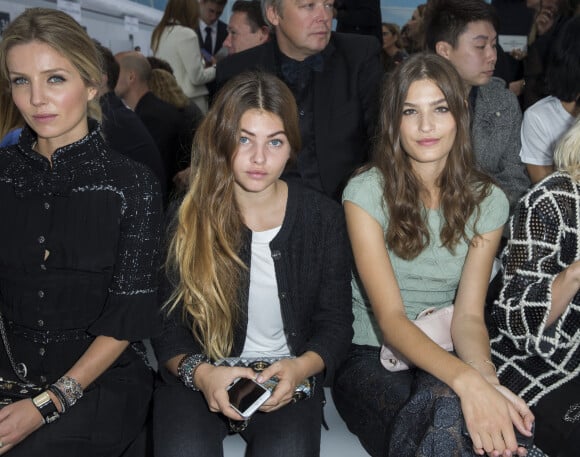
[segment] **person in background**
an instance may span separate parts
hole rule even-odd
[[[120,71],[115,90],[116,95],[122,99],[125,104],[137,114],[155,141],[162,157],[164,166],[169,200],[174,196],[174,190],[173,178],[178,171],[178,158],[188,154],[189,148],[183,144],[182,138],[190,133],[190,127],[186,125],[183,117],[177,108],[154,95],[150,89],[149,84],[151,79],[152,71],[147,59],[140,53],[129,51],[116,54],[115,58],[119,64]]]
[[[522,115],[516,96],[506,88],[503,80],[493,77],[497,56],[496,48],[497,38],[497,19],[493,7],[483,0],[433,0],[429,3],[425,19],[426,48],[449,60],[454,66],[463,80],[472,117],[471,124],[471,132],[475,155],[478,166],[495,180],[508,196],[512,213],[519,198],[526,192],[530,183],[525,167],[518,156],[521,147],[520,132]]]
[[[424,38],[424,28],[423,19],[426,8],[426,4],[420,4],[414,9],[412,16],[403,27],[401,33],[401,38],[402,44],[409,54],[419,52],[425,49]]]
[[[181,113],[185,126],[181,133],[179,140],[179,151],[176,160],[176,167],[177,171],[173,178],[173,183],[179,193],[187,188],[189,178],[189,169],[191,158],[191,152],[194,136],[204,116],[197,105],[191,102],[183,92],[172,75],[167,71],[160,69],[153,69],[149,86],[153,94],[160,99],[174,106]]]
[[[525,110],[542,98],[548,95],[546,91],[546,72],[551,53],[552,47],[563,25],[571,16],[571,10],[568,0],[541,0],[528,40],[527,52],[516,55],[522,60],[523,77],[517,81],[513,82],[510,87],[520,97],[522,109]]]
[[[382,40],[383,46],[381,55],[384,67],[386,72],[391,72],[398,65],[408,57],[408,53],[403,49],[400,37],[400,31],[398,26],[393,23],[382,23]]]
[[[0,147],[17,144],[20,133],[24,124],[24,120],[18,110],[9,109],[12,103],[11,96],[8,83],[4,82],[4,87],[0,87],[0,109],[3,114],[0,118]]]
[[[147,56],[147,61],[148,61],[150,65],[152,70],[156,69],[160,69],[164,70],[172,75],[174,75],[174,73],[173,69],[170,64],[166,61],[157,57],[153,56]]]
[[[103,73],[102,84],[99,90],[99,102],[103,115],[102,128],[105,139],[110,148],[130,158],[147,166],[156,176],[162,191],[162,198],[166,199],[166,182],[165,169],[160,151],[151,135],[137,114],[127,107],[114,91],[119,76],[120,68],[111,51],[98,43],[94,43],[100,53],[103,66]]]
[[[533,418],[525,403],[499,384],[491,359],[488,336],[484,320],[485,297],[493,261],[509,211],[507,198],[488,176],[477,170],[470,139],[468,110],[462,80],[448,61],[432,53],[417,53],[398,66],[384,85],[379,128],[371,162],[350,180],[342,196],[356,267],[353,276],[354,339],[347,359],[338,370],[332,394],[338,411],[372,457],[430,457],[471,455],[472,449],[479,455],[525,455],[525,449],[518,449],[513,426],[529,437]],[[438,310],[454,304],[452,321],[446,330],[453,341],[454,353],[447,352],[411,321],[431,306]],[[382,343],[411,362],[413,368],[390,372],[378,360]],[[462,434],[464,420],[470,438]]]
[[[378,91],[383,72],[381,67],[379,42],[372,37],[360,35],[331,33],[333,11],[332,4],[325,0],[314,0],[309,3],[298,3],[294,0],[262,0],[262,8],[266,19],[275,31],[272,38],[266,43],[228,57],[219,62],[217,67],[216,84],[219,89],[230,78],[248,69],[260,69],[281,77],[293,93],[298,107],[302,146],[297,162],[286,170],[285,176],[295,178],[335,199],[339,199],[344,185],[353,170],[366,161],[376,124]]]
[[[169,0],[166,5],[162,19],[153,31],[151,38],[151,48],[155,56],[167,61],[173,69],[173,73],[178,83],[186,95],[196,103],[203,113],[207,112],[208,102],[208,90],[205,84],[212,81],[215,77],[215,60],[206,61],[202,57],[196,29],[200,15],[200,6],[196,0]]]
[[[246,50],[264,43],[269,39],[270,29],[263,17],[260,2],[255,0],[250,1],[244,0],[237,0],[232,6],[231,14],[228,26],[228,34],[222,45],[228,50],[229,55]]]
[[[501,383],[523,398],[530,406],[537,420],[534,443],[548,456],[575,457],[580,446],[580,422],[578,414],[580,405],[580,256],[578,248],[580,241],[580,122],[576,120],[571,129],[562,137],[554,153],[555,172],[547,177],[522,198],[517,211],[511,221],[509,241],[503,256],[504,284],[498,299],[492,307],[490,329],[492,333],[491,346],[493,358]]]
[[[134,344],[160,331],[160,321],[156,303],[162,204],[157,180],[145,166],[109,149],[99,128],[100,109],[97,97],[102,75],[101,57],[90,37],[70,15],[54,9],[30,8],[14,19],[4,30],[0,47],[0,85],[9,87],[13,103],[5,109],[19,110],[26,123],[17,145],[0,149],[0,211],[7,216],[0,225],[0,307],[2,322],[2,348],[0,352],[0,376],[4,379],[18,379],[40,386],[43,393],[8,404],[0,410],[0,453],[16,457],[45,456],[137,456],[145,454],[142,438],[153,388],[153,373]]]
[[[521,61],[517,59],[526,48],[525,42],[518,48],[513,48],[513,44],[511,36],[517,36],[521,39],[529,34],[532,23],[536,13],[534,3],[539,3],[539,0],[491,0],[491,4],[494,8],[498,17],[500,18],[499,27],[497,31],[498,35],[498,42],[497,49],[498,55],[494,75],[504,80],[512,92],[518,88],[518,84],[517,80],[521,79],[522,74]],[[505,50],[500,44],[500,42],[507,46]],[[505,38],[506,42],[502,42]]]
[[[334,5],[336,13],[336,31],[340,33],[353,33],[377,37],[382,44],[381,23],[381,7],[380,0],[335,0]]]
[[[227,25],[220,18],[227,3],[227,0],[199,0],[200,12],[198,23],[195,29],[202,47],[205,52],[205,58],[209,60],[209,58],[221,53],[224,41],[227,36]]]
[[[522,145],[520,155],[522,162],[526,164],[527,170],[533,184],[537,183],[554,171],[553,158],[553,150],[559,139],[571,126],[580,113],[580,16],[568,21],[563,27],[552,47],[546,73],[546,85],[549,96],[540,100],[525,111],[521,129],[521,141]]]
[[[167,280],[161,298],[167,318],[163,334],[152,341],[159,361],[161,379],[155,391],[153,419],[153,439],[156,457],[174,457],[194,454],[201,457],[223,456],[222,442],[230,430],[239,432],[248,443],[247,457],[319,457],[324,383],[330,383],[348,348],[352,334],[350,275],[351,258],[342,209],[338,203],[298,183],[279,179],[287,162],[301,149],[297,109],[291,92],[278,78],[268,73],[251,72],[238,75],[223,87],[195,136],[190,187],[172,220],[166,269]],[[274,376],[279,378],[270,398],[244,425],[234,422],[243,419],[229,404],[227,388],[237,378],[250,378],[262,384]],[[269,358],[276,359],[259,376],[250,367],[213,365],[223,357],[239,357],[249,364]],[[297,386],[310,376],[315,376],[310,398],[292,401]]]

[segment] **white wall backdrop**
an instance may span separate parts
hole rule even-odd
[[[86,28],[88,34],[99,41],[105,46],[110,47],[114,53],[121,51],[132,49],[136,46],[140,46],[144,54],[149,55],[149,45],[151,32],[161,17],[161,11],[125,0],[81,0],[80,24]],[[20,0],[16,1],[0,0],[0,12],[8,13],[11,20],[28,8],[37,6],[55,9],[59,6],[56,0]],[[138,19],[138,26],[133,22],[129,28],[125,24],[125,14]],[[65,2],[64,5],[69,5],[76,2]]]

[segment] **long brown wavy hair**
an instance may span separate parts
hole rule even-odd
[[[292,94],[285,84],[273,75],[254,71],[243,73],[232,79],[223,87],[196,133],[192,151],[192,170],[189,188],[178,210],[166,263],[167,274],[174,281],[174,290],[167,304],[169,313],[182,305],[184,321],[191,324],[192,333],[209,357],[217,359],[230,355],[233,343],[233,330],[239,314],[238,304],[241,273],[247,268],[238,255],[244,230],[243,218],[235,198],[232,164],[240,138],[240,119],[247,110],[255,109],[275,114],[281,119],[291,150],[291,159],[301,148],[296,102]]]
[[[452,252],[461,239],[469,242],[466,230],[467,221],[475,211],[477,221],[479,214],[479,205],[490,192],[491,178],[477,170],[471,143],[469,111],[466,99],[466,91],[461,79],[453,66],[445,59],[433,53],[420,53],[412,56],[398,67],[383,86],[379,127],[370,165],[377,167],[384,177],[384,196],[389,212],[389,225],[385,236],[387,245],[400,257],[408,260],[417,257],[429,244],[430,236],[426,220],[426,213],[421,197],[427,190],[413,171],[409,157],[401,146],[400,129],[404,105],[411,83],[420,80],[429,80],[436,84],[443,94],[457,125],[456,137],[444,167],[436,183],[440,190],[440,207],[444,221],[440,234],[441,244]],[[474,222],[473,231],[477,234]]]
[[[152,33],[150,46],[154,53],[156,53],[158,48],[161,35],[166,28],[175,25],[179,25],[190,28],[194,30],[198,28],[200,11],[198,0],[169,0],[166,5],[163,16],[160,21],[154,29]]]

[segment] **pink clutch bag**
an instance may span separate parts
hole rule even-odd
[[[453,305],[438,309],[432,307],[421,312],[413,322],[418,327],[431,339],[441,347],[447,351],[453,351],[453,342],[451,336],[451,323],[453,315]],[[390,371],[395,372],[409,369],[413,365],[401,355],[387,346],[383,345],[380,354],[380,361],[385,368]]]

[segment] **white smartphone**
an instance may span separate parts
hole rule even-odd
[[[249,419],[255,411],[257,411],[267,400],[271,395],[270,390],[253,380],[246,378],[238,378],[228,389],[230,404],[244,419]]]

